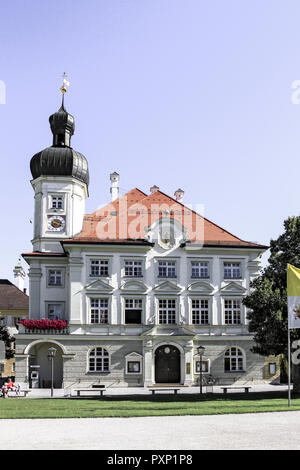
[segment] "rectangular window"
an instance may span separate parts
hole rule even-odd
[[[236,279],[241,278],[241,270],[240,263],[238,262],[224,262],[224,278],[229,279]]]
[[[140,277],[142,276],[142,262],[140,261],[125,261],[125,276]]]
[[[91,268],[90,275],[95,277],[98,276],[108,276],[109,274],[109,261],[107,260],[91,260]]]
[[[48,318],[51,320],[58,319],[62,319],[63,315],[63,306],[62,304],[58,304],[50,303],[52,304],[48,304]]]
[[[62,286],[62,271],[58,270],[49,270],[48,285],[53,286]]]
[[[140,361],[129,361],[127,364],[127,372],[130,373],[139,373],[141,369],[140,366]]]
[[[125,324],[140,324],[142,321],[142,299],[125,299]]]
[[[275,375],[276,373],[276,363],[269,363],[269,374],[271,375]]]
[[[91,314],[90,316],[92,325],[93,324],[107,324],[108,322],[108,300],[107,298],[105,299],[91,299]]]
[[[63,197],[61,196],[52,196],[52,209],[63,209]]]
[[[176,262],[174,261],[159,261],[158,264],[158,276],[161,277],[172,277],[172,278],[176,277]]]
[[[208,300],[204,299],[192,299],[192,324],[199,325],[205,325],[209,324],[209,311]]]
[[[224,301],[225,319],[225,324],[230,325],[240,324],[241,322],[241,301],[239,300],[230,299],[230,300],[225,299]]]
[[[159,324],[175,324],[176,322],[176,300],[174,299],[159,299]]]
[[[191,264],[191,269],[192,267],[191,273],[191,277],[194,278],[209,278],[209,275],[208,262],[200,262],[192,261]]]
[[[5,363],[4,365],[4,363],[0,363],[0,373],[4,372]]]

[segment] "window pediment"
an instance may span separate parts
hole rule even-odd
[[[214,290],[214,286],[210,283],[206,281],[196,281],[198,282],[194,282],[188,286],[187,290],[191,293],[196,294],[210,295],[212,294]]]
[[[142,355],[136,352],[130,352],[132,353],[127,353],[129,354],[125,355],[125,358],[132,359],[139,359],[143,357]]]
[[[100,292],[111,293],[114,289],[111,285],[101,280],[96,280],[85,287],[85,288],[87,292]]]
[[[181,288],[176,285],[175,283],[169,281],[165,281],[160,284],[154,287],[153,289],[155,292],[164,293],[172,293],[176,294],[180,292],[181,292]]]
[[[136,293],[144,293],[147,291],[147,287],[143,282],[135,280],[130,280],[125,282],[124,282],[120,288],[121,290],[125,292]]]
[[[247,291],[244,287],[239,284],[235,282],[230,282],[220,289],[220,293],[223,295],[245,295]]]

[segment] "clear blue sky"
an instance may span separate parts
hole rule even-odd
[[[86,212],[91,212],[110,199],[108,174],[117,170],[121,176],[120,185],[123,191],[138,187],[147,193],[154,183],[171,196],[178,187],[185,190],[185,203],[204,203],[207,217],[243,239],[267,244],[281,233],[283,220],[290,215],[298,215],[300,204],[300,106],[291,103],[292,82],[300,78],[300,1],[254,0],[64,0],[17,0],[1,4],[0,48],[0,79],[6,83],[6,105],[0,105],[0,134],[1,184],[0,277],[13,279],[12,270],[20,254],[31,249],[33,206],[33,194],[29,164],[32,155],[52,143],[48,118],[60,105],[61,76],[65,70],[71,83],[66,99],[66,107],[75,117],[76,128],[71,145],[86,155],[89,162],[91,182]]]

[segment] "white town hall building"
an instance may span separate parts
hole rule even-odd
[[[201,363],[203,374],[209,374],[220,384],[225,383],[261,381],[267,378],[265,358],[251,352],[253,337],[248,330],[247,312],[241,300],[249,291],[250,281],[259,273],[261,256],[267,247],[242,240],[183,205],[183,191],[178,189],[172,198],[153,186],[149,195],[136,188],[121,196],[118,187],[119,175],[112,172],[110,203],[90,215],[85,215],[85,201],[88,196],[89,172],[86,158],[71,147],[70,140],[74,132],[74,118],[66,111],[63,103],[60,109],[50,117],[53,145],[34,155],[31,160],[32,185],[34,192],[34,232],[32,252],[22,254],[29,266],[30,291],[29,322],[23,322],[16,337],[16,380],[24,386],[49,387],[51,372],[47,354],[50,347],[57,349],[54,361],[54,387],[71,389],[98,384],[114,387],[149,386],[155,384],[178,384],[189,386],[199,383],[200,361],[197,348],[202,345],[205,349]],[[59,330],[56,319],[64,320]],[[36,371],[34,385],[30,374]],[[33,320],[48,319],[36,324]]]

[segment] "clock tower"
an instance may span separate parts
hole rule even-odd
[[[58,111],[50,116],[49,120],[53,138],[53,145],[39,152],[32,157],[30,167],[33,179],[31,181],[35,194],[34,221],[34,234],[32,242],[34,251],[63,252],[60,240],[72,237],[81,231],[85,209],[85,200],[88,196],[89,173],[87,160],[83,155],[71,147],[71,138],[74,133],[75,127],[74,117],[65,110],[64,103],[64,94],[62,104]]]

